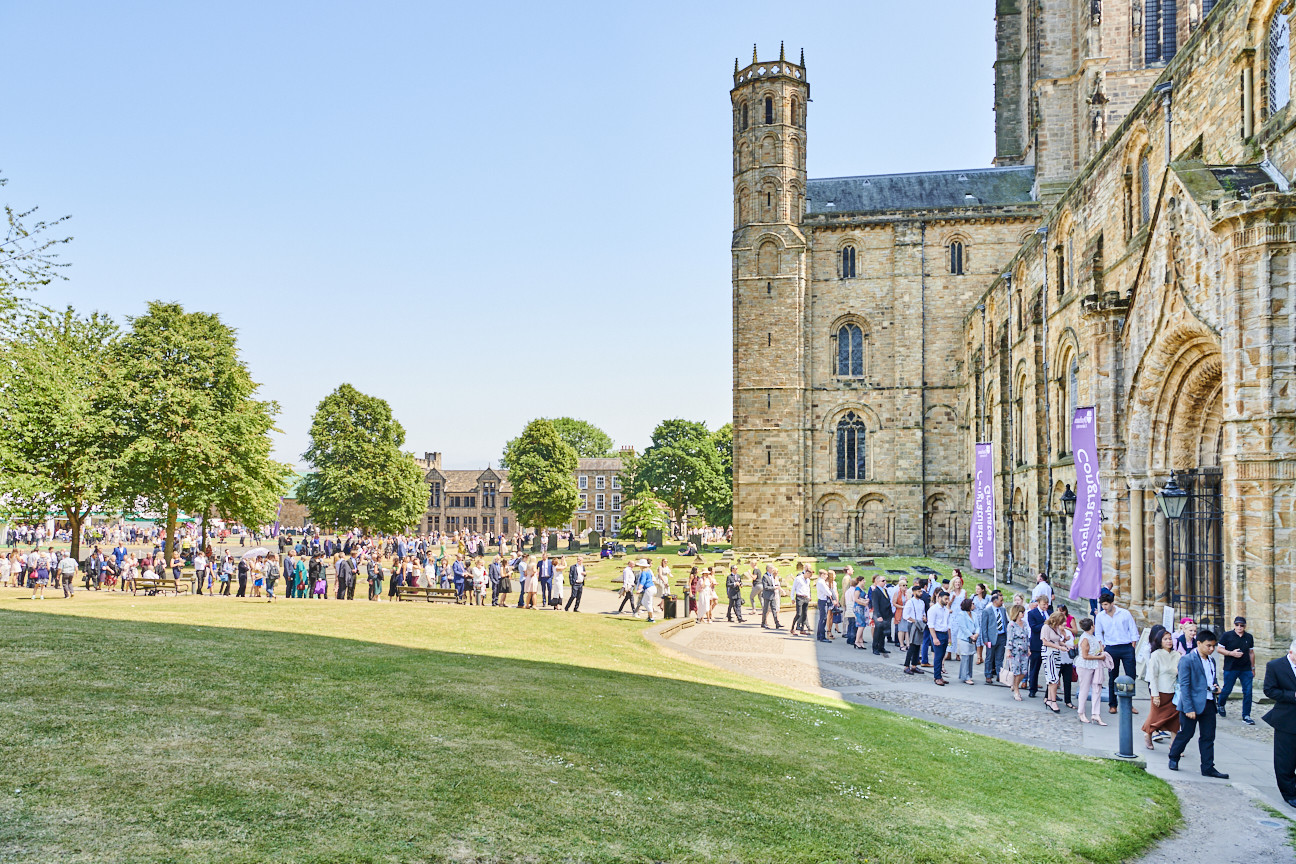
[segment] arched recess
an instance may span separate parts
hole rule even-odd
[[[867,319],[856,313],[847,313],[834,320],[828,330],[828,358],[830,376],[841,378],[867,379],[870,375],[871,345],[871,328]]]
[[[858,500],[855,511],[855,535],[858,539],[857,546],[862,553],[881,553],[890,551],[894,546],[894,510],[889,498],[879,493],[867,493]]]
[[[1070,429],[1075,409],[1080,406],[1080,389],[1079,343],[1074,330],[1067,326],[1059,336],[1051,369],[1055,376],[1051,384],[1049,397],[1056,409],[1051,419],[1055,428],[1051,437],[1058,457],[1071,453]]]
[[[775,135],[770,134],[763,137],[761,141],[761,165],[765,167],[774,166],[778,164],[778,140]]]
[[[820,498],[815,507],[814,537],[817,548],[827,552],[840,552],[846,550],[849,539],[849,528],[845,500],[839,494],[829,494]]]
[[[1012,549],[1014,563],[1021,568],[1028,566],[1028,550],[1029,514],[1026,507],[1025,495],[1022,487],[1018,486],[1013,493],[1012,504]]]
[[[1218,466],[1222,447],[1222,353],[1214,335],[1192,325],[1177,329],[1154,341],[1141,361],[1133,379],[1127,410],[1133,439],[1141,438],[1147,445],[1142,448],[1130,448],[1127,452],[1131,474],[1160,473]]]
[[[781,212],[782,200],[782,187],[776,178],[767,177],[761,180],[758,205],[764,222],[774,222],[783,221]]]
[[[950,275],[961,276],[968,272],[970,265],[970,256],[971,248],[970,239],[964,234],[960,232],[951,232],[942,239],[942,246],[944,250],[944,270]]]
[[[757,276],[777,276],[780,270],[780,254],[782,250],[782,242],[776,235],[766,234],[757,240]]]
[[[945,403],[938,403],[928,407],[924,417],[923,429],[926,464],[926,477],[940,477],[952,454],[961,453],[962,435],[962,419],[956,405]]]
[[[1016,465],[1021,466],[1027,464],[1031,457],[1028,416],[1030,389],[1025,360],[1019,362],[1015,373],[1012,397],[1012,412],[1014,455]]]
[[[943,493],[936,493],[928,497],[924,508],[925,538],[926,551],[928,555],[945,556],[954,554],[960,545],[958,539],[961,526],[958,512],[950,498]]]
[[[735,197],[735,214],[736,224],[740,227],[750,222],[750,193],[747,187],[743,186],[738,191]]]
[[[1071,574],[1075,568],[1074,550],[1069,535],[1069,528],[1062,501],[1067,486],[1060,480],[1054,483],[1048,507],[1049,517],[1053,522],[1052,535],[1052,560],[1054,572]]]

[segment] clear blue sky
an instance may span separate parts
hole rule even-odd
[[[42,291],[40,301],[128,317],[156,298],[218,313],[239,332],[241,351],[264,395],[282,405],[276,455],[298,463],[315,404],[342,381],[389,400],[413,451],[442,450],[450,468],[483,466],[532,417],[572,415],[600,424],[620,444],[647,445],[654,423],[675,415],[722,425],[731,412],[731,143],[728,93],[735,55],[746,65],[756,41],[762,59],[776,59],[780,39],[794,58],[804,46],[811,90],[807,158],[811,177],[988,166],[993,155],[993,4],[987,0],[815,3],[640,3],[227,2],[8,2],[0,8],[0,49],[11,72],[0,158],[9,203],[71,216],[68,281]]]

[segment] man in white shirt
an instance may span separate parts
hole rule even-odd
[[[631,605],[632,613],[636,607],[634,601],[634,589],[637,580],[631,563],[627,563],[622,573],[622,595],[620,604],[617,613],[620,614],[628,603]]]
[[[808,620],[808,610],[811,594],[809,564],[800,573],[799,571],[793,582],[793,594],[795,606],[794,618],[790,630],[791,635],[809,635]]]
[[[907,649],[904,670],[906,674],[917,674],[923,672],[920,663],[920,649],[923,641],[922,634],[925,630],[926,622],[925,605],[923,601],[917,583],[910,592],[902,613],[902,619],[909,624],[909,644]]]
[[[59,562],[58,567],[58,571],[63,592],[63,596],[66,598],[73,596],[74,587],[73,583],[78,567],[77,562],[70,554],[63,557]]]
[[[928,612],[927,621],[928,629],[935,652],[934,665],[934,680],[936,684],[943,686],[947,683],[943,677],[943,661],[950,642],[950,612],[949,608],[950,596],[949,592],[941,591],[938,595],[935,603]]]
[[[831,642],[827,635],[832,630],[828,624],[831,618],[835,604],[835,575],[830,571],[824,571],[820,570],[816,586],[817,596],[817,609],[818,613],[816,631],[816,637],[819,642]]]
[[[571,595],[566,604],[563,611],[574,611],[579,612],[580,601],[582,596],[585,578],[585,569],[582,556],[577,556],[569,571],[568,577],[571,584]],[[623,586],[624,584],[624,573],[623,575]]]
[[[1050,615],[1053,610],[1053,599],[1054,593],[1047,574],[1040,572],[1037,577],[1037,584],[1032,592],[1031,598],[1032,604],[1041,597],[1047,598],[1047,605]]]
[[[1095,619],[1096,635],[1115,662],[1109,672],[1109,714],[1117,713],[1115,682],[1121,671],[1121,665],[1124,664],[1124,674],[1136,679],[1135,649],[1139,638],[1139,632],[1130,612],[1115,606],[1113,594],[1104,591],[1099,598],[1100,610]],[[1137,709],[1133,709],[1133,713],[1138,713]]]

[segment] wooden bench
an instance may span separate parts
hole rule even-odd
[[[137,595],[141,592],[150,595],[158,593],[163,594],[168,590],[177,595],[179,594],[179,586],[176,579],[169,578],[147,577],[136,577],[133,583],[132,594]]]
[[[454,589],[434,587],[398,586],[397,591],[397,600],[412,599],[416,597],[424,598],[429,602],[457,602],[458,598]]]

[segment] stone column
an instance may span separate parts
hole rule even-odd
[[[1154,585],[1154,598],[1153,605],[1166,603],[1168,599],[1168,575],[1169,567],[1168,556],[1169,552],[1168,543],[1168,521],[1159,508],[1155,511],[1154,524],[1154,559],[1153,563]]]
[[[1131,568],[1130,581],[1131,605],[1143,606],[1145,593],[1144,578],[1144,503],[1143,490],[1137,486],[1130,489],[1130,534]]]

